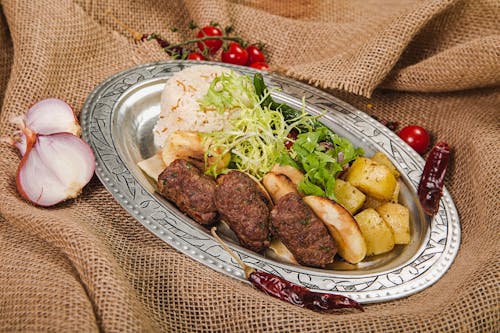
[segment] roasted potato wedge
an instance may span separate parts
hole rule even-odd
[[[364,203],[366,199],[366,195],[364,194],[350,183],[342,180],[338,178],[335,183],[334,192],[337,202],[341,204],[345,208],[352,214],[353,214],[361,208]]]
[[[333,201],[325,197],[315,196],[305,196],[304,201],[323,222],[336,242],[338,249],[338,254],[347,261],[354,264],[358,263],[364,259],[367,251],[367,247],[359,227],[353,217],[345,208]]]
[[[397,203],[398,203],[399,197],[400,187],[400,183],[398,182],[397,181],[396,186],[394,192],[391,199],[389,201],[385,200],[381,200],[374,198],[370,196],[366,196],[366,199],[361,208],[361,210],[368,208],[371,208],[376,209],[380,206],[388,202]]]
[[[297,260],[295,258],[291,252],[289,250],[280,240],[276,239],[274,239],[271,243],[268,249],[266,249],[266,255],[272,258],[282,262],[290,263],[294,264],[298,264]]]
[[[297,188],[287,176],[283,174],[278,174],[273,172],[269,172],[265,174],[262,180],[262,183],[267,191],[271,196],[274,203],[277,203],[280,198],[285,195],[291,192],[298,193]]]
[[[300,181],[304,178],[304,176],[303,172],[291,166],[287,165],[275,164],[271,170],[271,172],[273,172],[277,174],[282,174],[288,177],[292,183],[296,186],[297,186]]]
[[[379,151],[374,154],[371,158],[371,160],[383,165],[384,165],[389,168],[396,178],[400,177],[400,173],[399,172],[391,161],[387,155],[382,152]]]
[[[146,174],[147,175],[155,180],[158,180],[158,176],[164,171],[167,166],[166,167],[165,163],[161,157],[161,152],[158,152],[149,158],[141,161],[137,164],[141,170],[145,172]]]
[[[367,250],[367,255],[375,255],[387,252],[393,249],[395,244],[393,232],[391,228],[373,208],[368,208],[355,215],[354,217],[366,242]]]
[[[364,157],[359,157],[354,161],[349,170],[346,177],[346,180],[366,194],[380,200],[390,200],[393,196],[397,182],[395,176],[387,166],[378,163]]]
[[[383,204],[387,202],[388,201],[380,200],[376,199],[370,196],[366,196],[366,199],[361,209],[363,210],[368,208],[372,208],[375,209]]]
[[[394,238],[395,244],[408,244],[410,241],[410,223],[409,212],[408,208],[400,204],[394,203],[385,203],[377,208],[376,210],[387,224],[392,228],[394,234]]]

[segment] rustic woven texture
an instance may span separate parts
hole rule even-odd
[[[10,117],[21,114],[35,101],[50,96],[64,98],[79,112],[86,98],[96,85],[113,73],[134,65],[168,58],[154,43],[137,43],[105,13],[109,10],[119,19],[140,32],[158,32],[177,42],[188,36],[187,25],[192,20],[204,25],[214,19],[224,25],[232,24],[242,38],[267,43],[268,58],[273,67],[290,76],[321,87],[373,115],[400,122],[400,126],[415,123],[429,128],[434,137],[448,141],[454,149],[453,161],[446,182],[458,208],[462,226],[462,244],[456,260],[442,279],[425,291],[401,300],[366,306],[366,312],[340,315],[322,315],[294,307],[266,296],[247,285],[215,272],[177,252],[148,232],[121,208],[95,177],[78,199],[47,209],[31,206],[17,194],[14,181],[19,155],[5,144],[0,147],[0,331],[109,332],[144,331],[185,332],[357,332],[462,331],[497,332],[500,320],[499,261],[499,203],[500,47],[500,2],[496,0],[354,1],[211,1],[124,1],[2,0],[0,11],[0,136],[10,135],[14,128],[7,122]],[[181,28],[182,36],[169,31],[172,26]]]

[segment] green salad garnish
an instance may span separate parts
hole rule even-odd
[[[335,200],[334,189],[336,179],[341,171],[345,169],[351,161],[355,160],[358,156],[363,154],[363,150],[360,148],[355,149],[350,141],[337,135],[325,127],[321,127],[314,131],[299,134],[291,149],[288,154],[281,156],[279,163],[291,165],[305,172],[304,178],[298,185],[299,190],[306,195],[314,195],[325,196]]]
[[[248,173],[259,179],[272,168],[280,156],[286,149],[284,144],[290,131],[298,126],[311,128],[310,124],[312,117],[303,111],[299,116],[286,123],[283,114],[277,110],[273,110],[268,107],[261,106],[259,97],[256,93],[252,82],[248,76],[239,76],[232,72],[217,77],[212,83],[207,93],[200,102],[201,107],[214,107],[220,112],[231,110],[232,114],[229,120],[230,128],[224,131],[216,131],[202,134],[204,140],[210,148],[206,153],[206,159],[209,155],[222,156],[227,153],[231,153],[230,169],[237,169]],[[217,163],[206,171],[214,176],[228,170],[217,170]]]
[[[361,148],[355,148],[350,141],[339,136],[317,121],[317,117],[309,115],[305,112],[305,101],[300,111],[274,101],[260,74],[256,74],[253,81],[248,77],[231,72],[222,75],[213,80],[207,93],[199,102],[202,109],[213,110],[220,112],[231,112],[229,129],[202,134],[205,142],[210,147],[205,156],[222,156],[229,152],[231,157],[228,169],[219,170],[214,166],[206,171],[215,176],[230,169],[237,169],[248,173],[259,179],[277,163],[291,165],[304,172],[305,176],[298,186],[300,191],[306,195],[319,195],[335,199],[334,191],[335,181],[339,174],[352,161],[364,153]],[[285,148],[285,141],[290,140],[289,135],[293,129],[299,133],[290,149]]]

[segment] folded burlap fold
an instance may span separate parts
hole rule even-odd
[[[22,114],[35,101],[49,96],[63,98],[79,112],[88,94],[108,76],[136,64],[167,59],[167,55],[153,42],[137,43],[107,15],[106,10],[138,32],[159,32],[171,41],[180,41],[191,33],[187,27],[191,20],[203,25],[214,20],[224,25],[233,25],[237,33],[247,40],[264,42],[270,64],[283,74],[319,86],[373,115],[405,124],[415,123],[427,127],[437,139],[447,140],[454,149],[453,163],[446,182],[459,210],[463,236],[460,252],[451,268],[439,282],[422,292],[402,300],[367,306],[366,312],[337,315],[322,315],[294,307],[266,296],[247,285],[215,272],[177,252],[148,232],[122,208],[94,177],[78,199],[50,208],[34,207],[22,199],[16,191],[15,174],[19,159],[15,150],[0,144],[0,331],[157,331],[204,332],[403,331],[497,331],[499,320],[498,201],[499,186],[498,177],[500,94],[500,4],[497,0],[367,1],[203,1],[57,1],[53,0],[25,1],[2,0],[0,16],[0,136],[10,135],[14,128],[7,119]],[[175,26],[181,30],[176,34],[169,29]]]

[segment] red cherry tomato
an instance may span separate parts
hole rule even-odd
[[[252,68],[263,70],[267,70],[269,69],[269,65],[267,63],[263,62],[253,62],[255,63],[251,63],[250,66]]]
[[[417,153],[422,154],[426,151],[430,143],[430,137],[427,131],[423,128],[415,125],[410,125],[412,126],[407,126],[402,129],[398,134],[400,138],[413,148]]]
[[[213,40],[206,40],[202,42],[197,43],[198,48],[203,52],[206,46],[208,49],[208,53],[214,54],[221,48],[223,41],[215,39]],[[206,26],[201,29],[197,35],[198,38],[223,36],[222,31],[218,27],[210,26]]]
[[[238,43],[235,42],[231,42],[227,50],[222,52],[221,57],[222,62],[227,63],[239,65],[246,65],[248,60],[248,54],[246,50]]]
[[[251,65],[252,63],[256,63],[260,62],[261,63],[265,63],[266,61],[265,57],[262,51],[255,45],[250,45],[245,49],[248,53],[248,64]]]
[[[205,60],[205,58],[201,53],[197,52],[192,52],[188,55],[187,59],[190,60]]]

